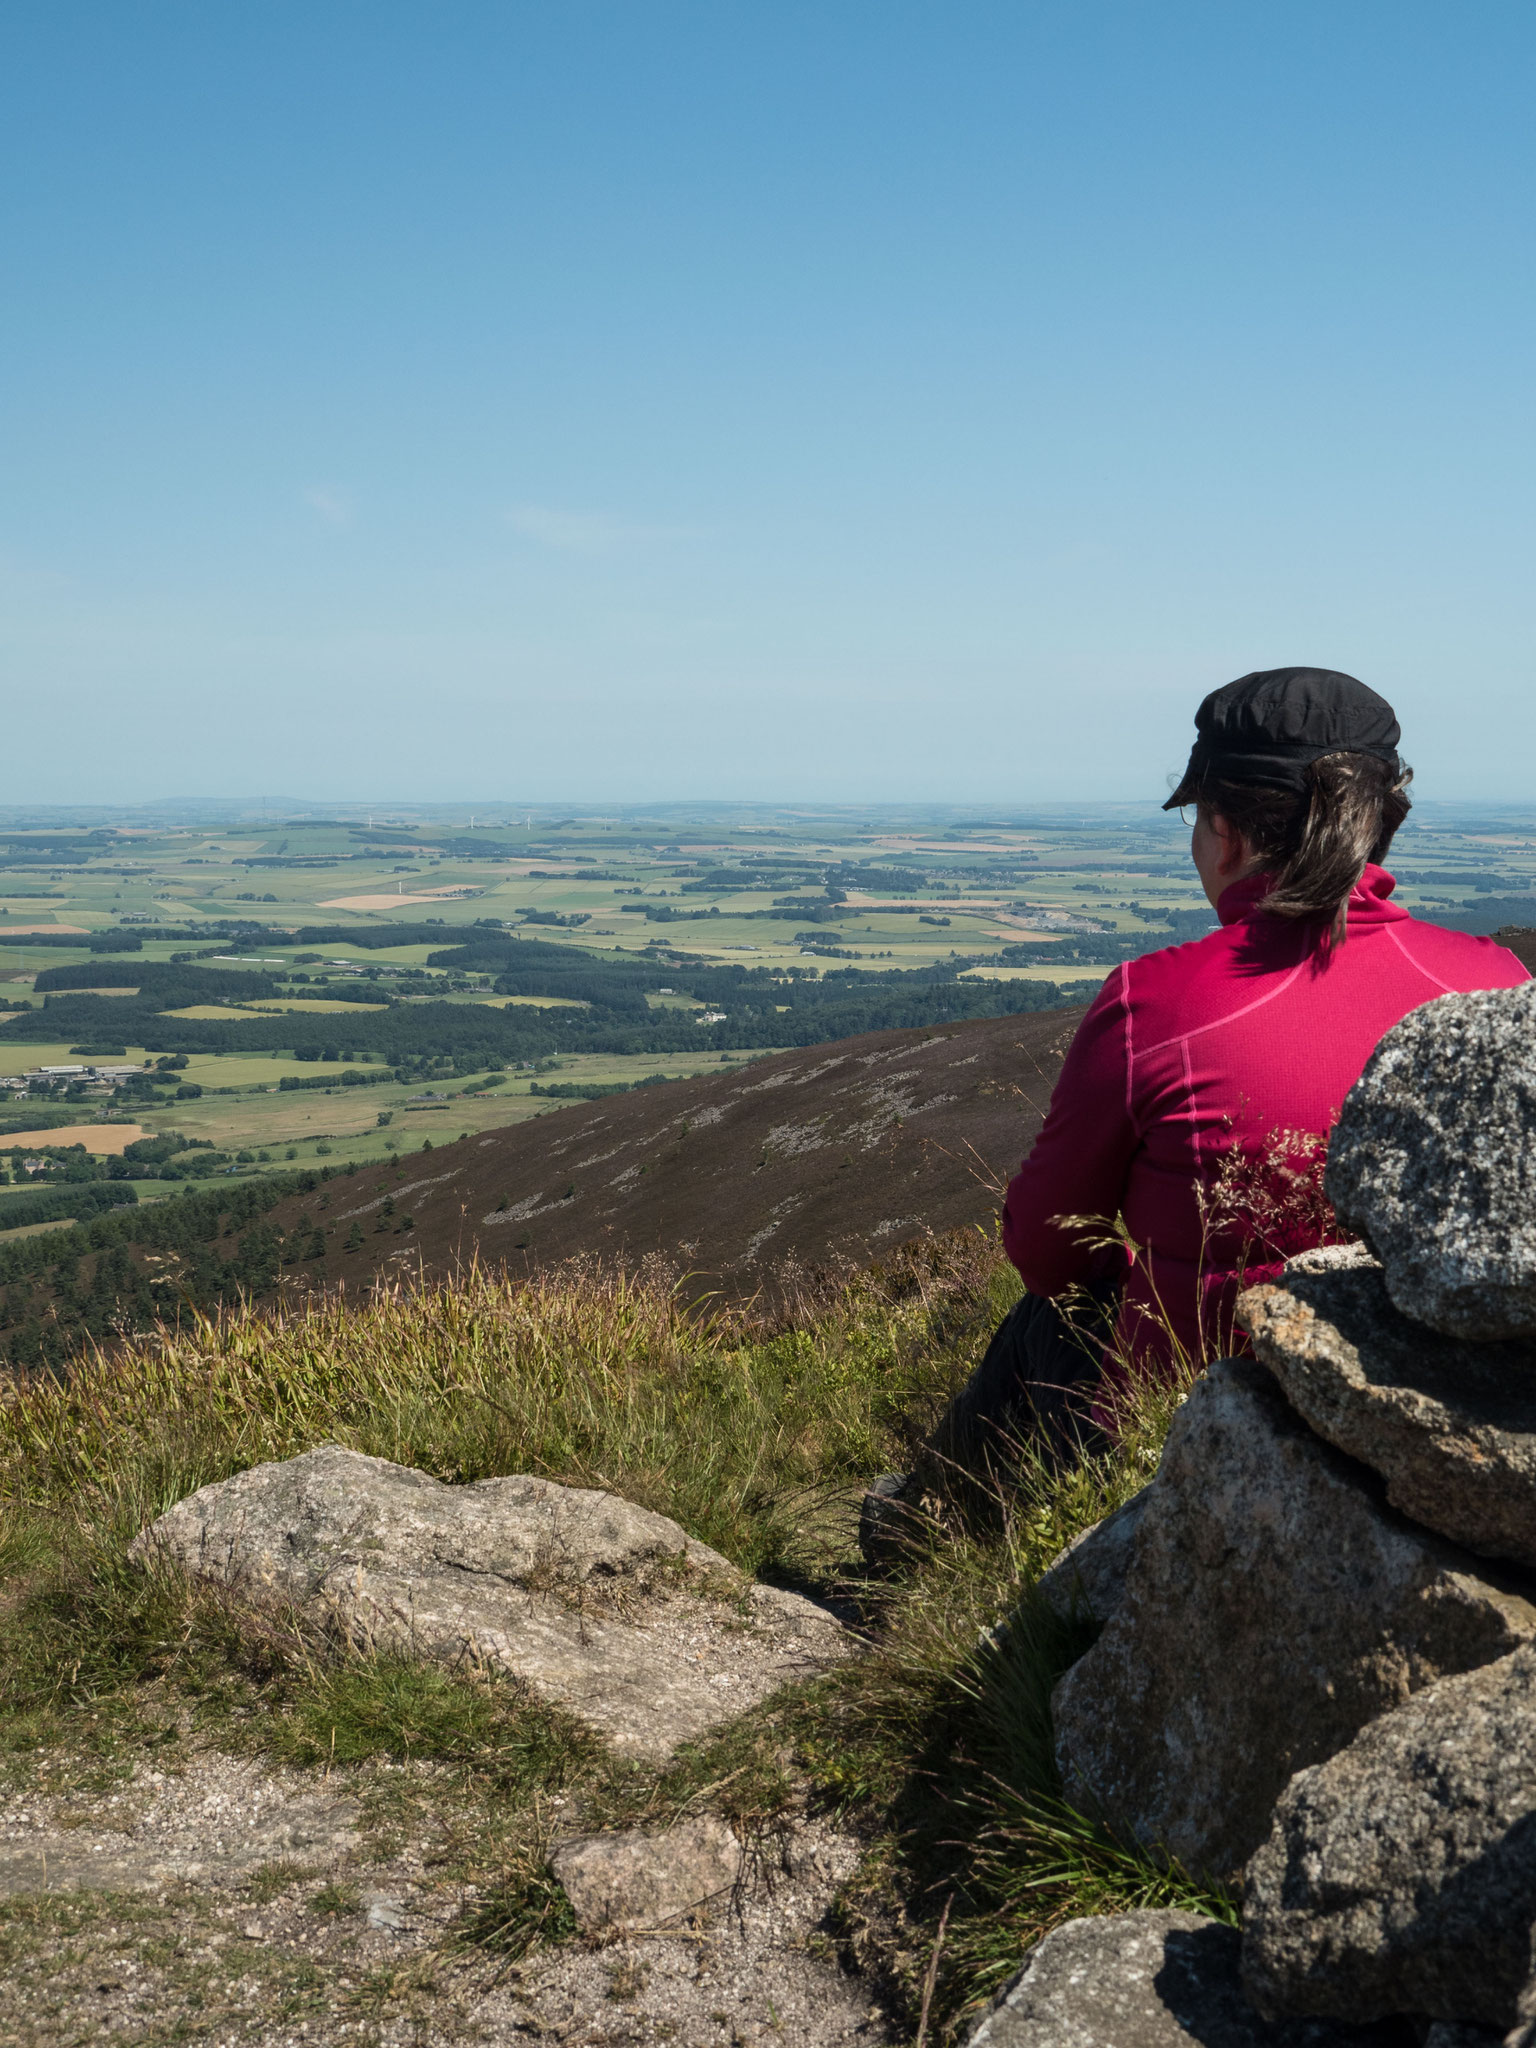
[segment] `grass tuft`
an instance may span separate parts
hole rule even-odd
[[[343,1881],[330,1881],[313,1893],[307,1901],[308,1911],[320,1917],[340,1917],[361,1911],[361,1897],[357,1885]]]
[[[330,1666],[310,1666],[262,1742],[275,1759],[302,1767],[349,1765],[384,1757],[399,1761],[424,1760],[472,1770],[505,1797],[566,1784],[596,1767],[603,1756],[601,1745],[583,1726],[541,1702],[511,1679],[467,1679],[431,1665],[413,1664],[400,1657],[371,1654],[346,1657]]]

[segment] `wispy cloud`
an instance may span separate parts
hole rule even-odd
[[[336,528],[348,528],[353,522],[353,503],[349,494],[335,487],[318,485],[307,488],[303,493],[303,499],[326,523]]]
[[[507,513],[508,522],[517,533],[542,545],[566,552],[591,555],[609,554],[642,543],[687,537],[696,530],[688,527],[645,524],[619,519],[604,513],[576,511],[530,504],[519,504]]]

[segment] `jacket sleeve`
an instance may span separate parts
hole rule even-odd
[[[1129,1098],[1130,1013],[1128,968],[1124,965],[1109,977],[1076,1033],[1053,1092],[1050,1107],[1034,1147],[1008,1188],[1003,1215],[1004,1248],[1032,1293],[1049,1296],[1107,1270],[1113,1259],[1080,1242],[1078,1233],[1058,1227],[1049,1219],[1061,1215],[1113,1218],[1122,1207],[1128,1167],[1140,1143]]]

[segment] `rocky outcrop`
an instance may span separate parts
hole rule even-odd
[[[826,1920],[836,1891],[859,1862],[860,1843],[819,1820],[798,1819],[782,1834],[772,1830],[726,1850],[724,1822],[709,1845],[684,1821],[664,1830],[587,1840],[633,1843],[633,1856],[598,1856],[591,1846],[582,1860],[596,1880],[577,1910],[597,1906],[587,1939],[546,1948],[510,1971],[475,1969],[473,1982],[492,1986],[474,2011],[465,2036],[490,2044],[564,2044],[564,2048],[609,2048],[668,2043],[689,2048],[876,2048],[892,2038],[868,1983],[837,1966]],[[686,1843],[695,1886],[725,1879],[725,1888],[662,1918],[654,1909],[674,1903],[687,1888],[661,1873],[680,1843]],[[571,1865],[555,1852],[568,1883]]]
[[[1366,1723],[1446,1673],[1475,1669],[1536,1638],[1536,1608],[1497,1584],[1472,1557],[1391,1512],[1360,1468],[1324,1443],[1291,1412],[1262,1366],[1229,1360],[1198,1383],[1175,1420],[1137,1535],[1120,1605],[1092,1649],[1060,1680],[1053,1701],[1059,1763],[1070,1796],[1098,1808],[1115,1828],[1217,1877],[1235,1872],[1266,1838],[1275,1802],[1295,1772],[1336,1754]]]
[[[1407,2030],[1356,2028],[1307,2020],[1266,2023],[1245,1999],[1239,1976],[1239,1937],[1234,1929],[1187,1912],[1138,1911],[1068,1922],[1050,1933],[1033,1949],[994,2006],[968,2037],[967,2048],[1189,2048],[1192,2042],[1203,2048],[1411,2048]]]
[[[1036,1592],[1061,1619],[1080,1617],[1101,1623],[1107,1622],[1120,1606],[1135,1542],[1152,1489],[1144,1487],[1112,1513],[1082,1532],[1053,1562],[1036,1583]]]
[[[847,1654],[852,1640],[834,1619],[808,1599],[745,1581],[723,1557],[692,1539],[673,1521],[612,1496],[521,1475],[450,1487],[426,1474],[333,1445],[202,1488],[162,1516],[133,1543],[133,1554],[292,1603],[362,1647],[384,1647],[453,1663],[499,1667],[587,1724],[623,1754],[654,1759],[753,1706],[768,1693]]]
[[[1325,1265],[1317,1257],[1291,1264],[1280,1283],[1251,1289],[1241,1297],[1237,1318],[1250,1331],[1258,1358],[1274,1375],[1290,1404],[1323,1438],[1383,1475],[1389,1501],[1405,1514],[1478,1552],[1536,1567],[1536,1342],[1472,1343],[1426,1330],[1400,1313],[1389,1298],[1382,1270],[1375,1262]]]
[[[725,1820],[707,1813],[684,1821],[663,1832],[638,1830],[573,1838],[557,1846],[550,1856],[550,1868],[567,1895],[581,1931],[589,1935],[655,1930],[705,1916],[728,1897],[740,1878],[743,1862],[742,1846]]]
[[[1325,1187],[1342,1226],[1364,1238],[1382,1261],[1387,1294],[1402,1313],[1448,1336],[1475,1341],[1536,1336],[1536,982],[1518,988],[1449,995],[1415,1010],[1384,1036],[1346,1102],[1330,1143]]]
[[[1248,1867],[1244,1889],[1244,1979],[1256,2005],[1270,2014],[1321,2013],[1364,2020],[1407,2010],[1446,2021],[1511,2027],[1532,1968],[1532,1920],[1536,1915],[1536,1647],[1525,1647],[1486,1668],[1442,1680],[1370,1726],[1328,1763],[1297,1774],[1279,1804],[1270,1838]]]
[[[853,1873],[861,1854],[858,1841],[820,1821],[801,1817],[743,1842],[720,1815],[706,1813],[684,1818],[667,1827],[585,1835],[561,1841],[551,1852],[548,1865],[566,1894],[581,1932],[596,1939],[722,1926],[751,1898],[807,1888],[824,1896]]]

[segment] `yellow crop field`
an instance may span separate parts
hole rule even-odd
[[[128,1145],[153,1134],[136,1123],[108,1124],[82,1124],[6,1134],[0,1141],[5,1149],[29,1144],[59,1146],[82,1145],[89,1154],[121,1156]]]
[[[1013,981],[1018,980],[1044,981],[1058,984],[1082,981],[1102,982],[1107,971],[1105,967],[1064,961],[1059,964],[1034,964],[1018,966],[1003,966],[964,970],[959,978],[965,980]]]
[[[316,998],[277,998],[266,999],[243,1006],[248,1011],[263,1014],[278,1014],[286,1012],[318,1014],[341,1014],[349,1012],[368,1012],[381,1010],[388,1005],[373,1003],[357,1003]],[[189,1010],[164,1013],[186,1017],[195,1014]]]
[[[168,1017],[200,1021],[237,1021],[243,1013],[226,1005],[205,1004],[170,1010],[160,1013]]]
[[[589,1008],[590,1004],[579,999],[522,995],[489,996],[481,1000],[481,1006],[501,1008],[512,1006],[522,1006],[544,1008]]]
[[[266,1014],[277,1015],[286,1012],[303,1012],[342,1015],[351,1012],[375,1012],[387,1007],[382,1004],[359,1004],[318,999],[275,999],[236,1007],[226,1005],[206,1004],[169,1010],[159,1014],[185,1020],[237,1022],[243,1017]]]
[[[175,1075],[174,1079],[217,1088],[239,1088],[276,1087],[281,1072],[291,1070],[294,1065],[293,1055],[288,1052],[264,1054],[190,1054],[187,1068]]]

